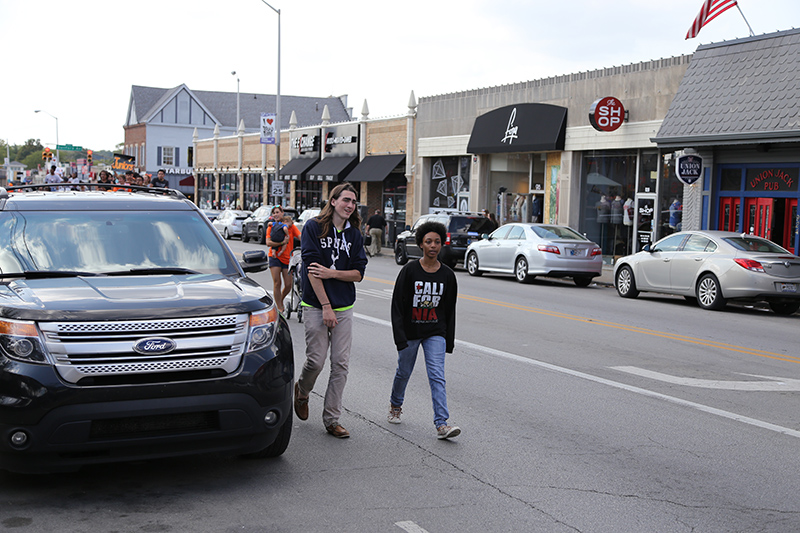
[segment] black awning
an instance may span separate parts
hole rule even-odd
[[[548,104],[528,103],[507,106],[491,111],[476,118],[466,151],[471,154],[483,154],[517,152],[560,151],[564,149],[566,130],[567,108]]]
[[[348,175],[358,161],[358,156],[329,157],[321,160],[312,168],[307,172],[307,180],[312,181],[331,181],[338,182]]]
[[[377,182],[382,181],[399,165],[405,161],[405,154],[396,154],[392,155],[384,155],[368,156],[363,159],[348,175],[346,179],[350,182]]]
[[[280,171],[280,177],[286,180],[296,181],[303,178],[303,174],[310,168],[320,160],[316,158],[299,158],[290,160]]]

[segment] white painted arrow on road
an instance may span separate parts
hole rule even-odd
[[[734,381],[701,379],[680,377],[630,366],[610,367],[615,370],[672,384],[701,388],[725,390],[748,391],[787,392],[800,391],[800,379],[784,378],[746,374],[741,375],[764,379],[770,381]]]

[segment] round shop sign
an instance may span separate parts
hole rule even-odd
[[[607,132],[611,132],[617,130],[623,122],[625,118],[625,110],[623,105],[616,97],[604,97],[594,102],[590,109],[589,117],[591,125],[598,131]]]
[[[703,166],[702,156],[694,154],[688,154],[677,157],[675,169],[676,175],[680,181],[688,185],[692,185],[702,176]]]

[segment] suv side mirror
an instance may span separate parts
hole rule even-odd
[[[409,231],[411,230],[411,226],[410,225],[406,225],[405,227],[405,231]]]
[[[260,272],[266,270],[268,266],[268,262],[266,252],[263,250],[252,250],[250,251],[246,251],[242,253],[242,259],[240,263],[241,268],[246,272]]]

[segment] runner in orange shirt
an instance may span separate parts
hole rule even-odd
[[[285,216],[282,206],[274,206],[271,212],[272,222],[268,224],[266,232],[266,243],[269,247],[269,265],[273,280],[273,298],[280,313],[284,311],[283,303],[292,286],[292,280],[288,269],[295,238],[300,238],[301,234],[290,218],[284,229],[285,237],[281,242],[271,241],[271,235],[274,222],[282,223]]]

